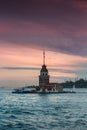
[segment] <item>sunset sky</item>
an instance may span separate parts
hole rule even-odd
[[[0,3],[0,87],[18,87],[26,85],[38,85],[38,78],[43,61],[43,49],[47,50],[46,51],[46,64],[49,71],[50,79],[51,82],[63,82],[66,80],[75,80],[75,78],[87,78],[87,0],[1,0]]]

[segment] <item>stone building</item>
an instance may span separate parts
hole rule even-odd
[[[41,72],[40,70],[39,82],[39,86],[42,87],[43,87],[49,84],[49,78],[48,71],[45,64],[42,66]]]
[[[40,71],[39,80],[39,89],[46,90],[54,92],[63,92],[63,88],[60,84],[56,83],[50,83],[50,78],[47,67],[46,68],[45,61],[45,50],[43,53],[43,63],[42,67]]]

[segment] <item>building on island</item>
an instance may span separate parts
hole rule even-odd
[[[39,86],[35,89],[45,91],[58,92],[63,92],[63,87],[58,83],[50,83],[50,78],[47,67],[45,64],[45,51],[43,51],[43,63],[42,67],[40,71],[39,80]]]
[[[39,80],[39,84],[40,88],[42,88],[47,85],[49,84],[49,78],[48,71],[45,64],[45,50],[43,53],[43,63],[42,67],[40,71]]]
[[[11,92],[14,93],[38,93],[38,92],[42,93],[46,92],[47,93],[60,93],[65,92],[63,90],[63,86],[61,84],[57,83],[52,83],[50,82],[50,78],[47,67],[45,64],[45,51],[43,51],[43,63],[42,67],[40,71],[39,80],[39,86],[27,86],[20,89],[16,89]],[[35,89],[32,89],[33,88]]]

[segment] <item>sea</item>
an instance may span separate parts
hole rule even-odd
[[[76,93],[72,93],[56,94],[12,94],[12,89],[5,89],[1,88],[0,91],[0,130],[87,130],[87,89],[75,89]]]

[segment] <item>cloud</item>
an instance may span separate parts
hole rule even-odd
[[[76,7],[76,6],[82,10],[80,11],[82,11],[86,13],[87,13],[87,0],[78,0],[74,1],[75,5],[74,3],[75,7]]]
[[[0,69],[13,70],[40,70],[40,68],[36,68],[26,67],[0,67]]]
[[[73,67],[68,65],[64,67],[59,67],[58,66],[53,68],[49,67],[48,69],[50,73],[55,73],[56,72],[56,73],[59,73],[60,72],[62,75],[64,72],[65,74],[68,73],[68,74],[75,74],[76,72],[83,70],[83,67],[76,67],[75,65],[74,69],[67,68],[67,66],[72,68]],[[9,66],[6,67],[6,66],[5,67],[0,67],[0,69],[2,69],[2,70],[13,70],[13,71],[17,71],[17,70],[19,71],[19,70],[24,70],[25,71],[25,70],[37,70],[37,71],[40,71],[42,69],[38,67],[14,67],[12,66],[12,67],[9,67]],[[87,66],[85,66],[85,70],[87,68]],[[67,69],[66,68],[67,68]]]
[[[40,67],[42,63],[41,52],[42,54],[42,49],[45,48],[48,52],[46,61],[49,72],[54,82],[59,80],[61,79],[63,80],[68,77],[73,78],[77,76],[82,77],[86,76],[87,67],[87,63],[86,65],[87,59],[87,5],[87,1],[85,0],[12,0],[1,0],[0,3],[0,62],[0,66],[2,66],[0,69],[0,81],[1,83],[3,79],[3,83],[8,84],[4,81],[9,80],[9,84],[11,80],[16,80],[19,82],[21,78],[21,83],[23,83],[27,80],[29,85],[32,80],[32,84],[36,83],[38,82],[37,75],[39,75]],[[15,81],[14,84],[15,86]]]
[[[2,1],[0,5],[0,14],[1,12],[0,19],[0,40],[5,41],[12,44],[17,46],[19,45],[23,46],[36,48],[40,49],[45,48],[48,50],[64,53],[74,55],[87,56],[87,25],[86,27],[87,20],[87,16],[86,12],[84,12],[86,5],[87,1],[75,0],[72,1],[68,0],[35,0],[29,1],[25,0],[21,0],[21,2],[16,0],[12,2],[11,0],[8,0],[8,5],[6,0],[5,2]],[[10,44],[7,45],[10,46]]]

